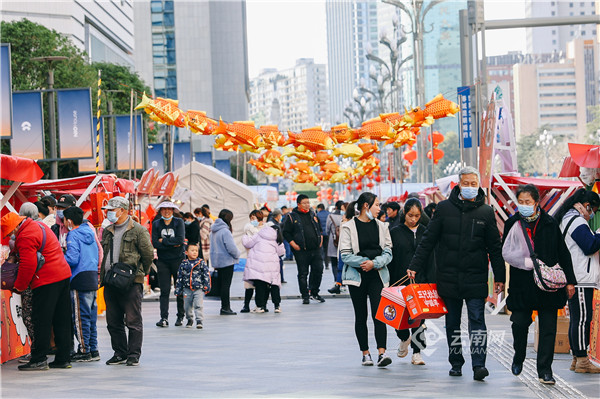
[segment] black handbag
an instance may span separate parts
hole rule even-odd
[[[128,291],[133,284],[138,267],[121,262],[113,263],[113,241],[111,240],[109,252],[110,252],[110,261],[111,267],[104,277],[104,285],[111,287],[120,291]]]

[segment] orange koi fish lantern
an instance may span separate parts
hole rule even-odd
[[[390,139],[395,137],[395,131],[389,124],[384,122],[378,117],[369,120],[362,123],[362,127],[359,129],[358,134],[361,139],[369,139],[379,141],[386,141]]]
[[[363,160],[368,158],[372,156],[373,154],[378,153],[380,152],[378,147],[376,143],[361,143],[357,146],[363,151],[363,155],[359,158],[359,160]]]
[[[454,116],[460,110],[459,106],[455,103],[451,101],[444,98],[442,94],[439,94],[435,97],[425,105],[424,113],[432,118],[437,119]]]
[[[226,137],[232,142],[243,146],[244,150],[255,150],[264,145],[264,141],[255,126],[253,121],[234,122],[230,124],[225,124],[221,119],[215,133],[220,134]]]
[[[210,135],[214,133],[218,125],[218,122],[214,120],[207,117],[205,112],[203,111],[188,110],[186,114],[187,125],[193,133],[197,134],[206,135]]]
[[[283,135],[279,130],[277,125],[263,125],[257,130],[263,139],[265,148],[271,148],[279,146],[283,146],[285,142],[285,139]]]
[[[353,136],[353,130],[348,126],[349,125],[345,123],[338,125],[332,127],[330,133],[331,138],[333,139],[334,143],[339,144],[345,143],[351,141]]]
[[[333,149],[333,156],[341,156],[347,158],[351,158],[357,160],[361,158],[364,154],[362,149],[358,146],[354,144],[345,143]]]
[[[150,117],[152,119],[160,123],[177,126],[182,128],[186,126],[185,114],[179,109],[177,100],[166,99],[159,97],[155,99],[148,98],[143,92],[142,101],[134,109],[143,109]]]
[[[288,135],[289,137],[285,144],[286,145],[292,144],[295,147],[300,151],[310,151],[329,150],[333,149],[334,143],[331,137],[319,127],[315,127],[308,129],[303,129],[301,133],[295,133],[288,131]]]

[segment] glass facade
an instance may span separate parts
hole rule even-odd
[[[152,43],[153,67],[155,96],[159,97],[177,99],[177,82],[176,59],[175,34],[174,11],[174,1],[170,0],[151,0]]]

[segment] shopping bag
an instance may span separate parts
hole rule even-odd
[[[416,320],[438,318],[447,313],[447,309],[443,300],[439,297],[436,284],[423,283],[425,284],[410,284],[402,289],[402,293],[410,318]]]
[[[404,299],[402,294],[402,290],[406,286],[394,286],[382,289],[381,297],[376,315],[376,319],[398,330],[410,328],[419,326],[419,322],[410,318],[409,313],[406,308]]]

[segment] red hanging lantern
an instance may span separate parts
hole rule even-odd
[[[326,190],[327,193],[330,194],[334,191],[333,190],[332,187],[328,187]]]
[[[433,160],[434,164],[437,164],[438,163],[440,159],[442,159],[444,155],[444,151],[440,149],[435,148],[433,151],[434,156]],[[427,156],[430,160],[432,158],[431,153],[431,151],[428,151]]]
[[[358,191],[361,191],[363,187],[362,188],[362,184],[363,183],[359,182],[356,187],[357,192]]]
[[[370,182],[365,185],[370,189],[372,189],[374,187],[374,183],[372,182]]]
[[[414,150],[407,150],[403,152],[403,159],[407,161],[408,163],[412,165],[412,164],[417,158],[417,152]]]
[[[378,184],[379,183],[381,182],[381,178],[380,174],[377,174],[376,178],[375,176],[375,180]]]
[[[352,184],[348,184],[347,187],[346,187],[349,192],[351,192],[353,188]]]
[[[433,131],[432,134],[428,135],[428,141],[431,142],[432,140],[432,135],[433,137],[433,146],[436,147],[441,143],[444,141],[444,137],[441,133],[437,131]]]

